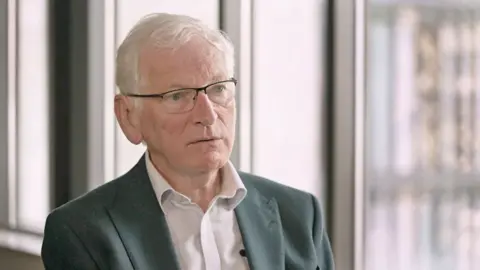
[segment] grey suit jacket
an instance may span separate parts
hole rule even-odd
[[[157,200],[146,171],[144,156],[136,166],[126,174],[54,210],[47,219],[42,250],[42,259],[47,270],[67,270],[112,269],[119,270],[180,269],[165,218]],[[250,268],[256,270],[311,269],[334,270],[334,265],[329,241],[324,229],[319,203],[313,195],[287,187],[261,177],[239,172],[248,194],[235,211],[245,247],[247,257]]]

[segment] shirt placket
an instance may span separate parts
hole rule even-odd
[[[221,270],[221,262],[218,248],[215,240],[215,236],[211,220],[212,207],[213,209],[216,205],[214,203],[206,212],[202,219],[201,224],[200,232],[202,249],[204,257],[206,270]]]

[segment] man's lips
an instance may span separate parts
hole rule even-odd
[[[207,138],[203,138],[197,139],[191,142],[190,144],[195,144],[197,143],[208,142],[222,139],[218,137],[209,137]]]

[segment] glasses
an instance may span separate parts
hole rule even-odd
[[[235,91],[237,80],[233,78],[221,81],[220,81],[198,88],[184,88],[172,90],[161,94],[124,94],[127,96],[141,98],[157,98],[161,100],[163,106],[164,106],[168,113],[180,113],[192,110],[195,105],[195,102],[200,92],[204,92],[212,103],[222,106],[226,106],[230,104],[235,96]]]

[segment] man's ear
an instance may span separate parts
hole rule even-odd
[[[138,112],[135,112],[135,108],[133,102],[126,97],[122,95],[116,95],[114,101],[114,108],[116,117],[119,124],[123,132],[128,140],[132,143],[136,145],[140,144],[144,140],[140,129],[139,117]]]

